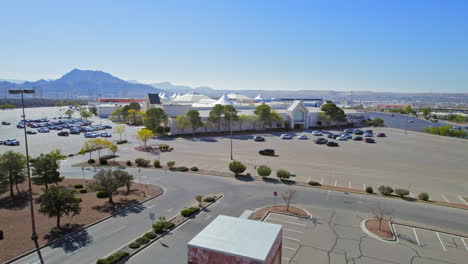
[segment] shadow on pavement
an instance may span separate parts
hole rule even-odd
[[[140,204],[138,200],[134,199],[129,200],[127,199],[121,199],[117,202],[113,204],[107,202],[103,205],[101,205],[93,206],[92,209],[102,212],[108,213],[115,214],[114,217],[118,216],[121,217],[127,216],[128,214],[133,213],[137,214],[142,212],[145,208],[145,206]]]
[[[241,175],[237,175],[239,176],[235,176],[236,179],[242,181],[248,182],[256,180],[253,177],[249,176]]]
[[[88,233],[86,229],[82,229],[83,225],[75,224],[67,224],[60,229],[54,228],[48,234],[43,237],[50,242],[52,242],[49,247],[56,248],[62,248],[66,252],[72,252],[78,249],[86,246],[92,242],[92,238]],[[68,236],[61,239],[59,238],[71,232],[75,232]]]

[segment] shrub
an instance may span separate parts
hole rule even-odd
[[[167,230],[172,228],[176,225],[174,223],[167,221],[166,222],[164,217],[161,217],[159,221],[158,221],[154,224],[153,225],[153,229],[156,234],[158,234],[162,233]]]
[[[262,165],[257,168],[257,172],[259,176],[266,177],[270,175],[271,173],[271,168],[265,165]]]
[[[248,177],[251,177],[251,174],[250,173],[246,173],[247,178]]]
[[[126,163],[127,166],[132,166],[132,161],[128,160]]]
[[[160,168],[161,167],[160,160],[156,160],[153,162],[153,166],[156,168]]]
[[[237,176],[241,173],[242,173],[246,170],[246,166],[239,161],[234,161],[229,164],[229,169]]]
[[[75,184],[72,186],[76,189],[82,189],[83,188],[83,184]]]
[[[397,188],[396,190],[395,188],[395,193],[402,198],[410,193],[409,190],[401,188]]]
[[[136,249],[140,247],[141,245],[140,244],[136,242],[133,242],[129,244],[129,247],[133,249]]]
[[[137,158],[135,161],[136,165],[140,167],[147,167],[150,163],[150,161],[148,160],[146,160],[142,158]]]
[[[137,239],[136,239],[135,243],[136,242],[142,245],[145,244],[149,243],[150,241],[151,240],[147,238],[143,236],[144,237],[141,237]]]
[[[394,190],[393,189],[393,188],[389,186],[384,186],[382,185],[378,187],[378,189],[382,195],[388,196],[392,194]]]
[[[322,185],[318,182],[314,181],[309,181],[308,184],[312,186],[320,186]]]
[[[110,196],[107,194],[108,193],[102,190],[96,192],[96,197],[99,198],[107,198]]]
[[[185,172],[189,170],[187,167],[181,166],[182,167],[177,167],[176,170],[178,171]]]
[[[194,167],[191,168],[191,171],[198,171],[198,168],[194,166]]]
[[[129,256],[129,253],[127,252],[117,252],[108,257],[103,259],[99,259],[97,262],[97,264],[115,264],[117,263],[128,256]]]
[[[85,188],[83,188],[79,190],[79,193],[87,193],[87,189]]]
[[[281,179],[282,180],[290,178],[291,176],[290,172],[286,170],[282,169],[281,169],[277,171],[277,177]]]
[[[156,238],[158,236],[153,232],[148,232],[144,234],[144,238],[145,236],[146,238],[151,240],[152,239]]]
[[[170,148],[170,146],[168,145],[160,145],[159,148],[161,151],[168,151]]]
[[[88,162],[88,164],[94,164],[95,162],[95,160],[93,159],[89,159]]]
[[[215,200],[215,198],[213,197],[207,196],[209,197],[205,197],[203,200],[203,202],[214,202]]]
[[[191,208],[184,209],[181,211],[181,215],[185,217],[188,217],[195,213],[199,211],[199,208],[195,207],[189,207]]]
[[[365,190],[366,192],[372,194],[373,192],[373,188],[371,186],[367,186]]]
[[[168,163],[167,161],[167,165],[171,170],[175,164],[175,161],[169,161]]]
[[[116,141],[116,144],[122,144],[127,143],[127,140],[120,140]]]
[[[429,193],[423,192],[419,194],[418,197],[420,199],[424,201],[428,201],[429,199],[429,195],[427,194]]]
[[[74,197],[75,200],[81,203],[82,202],[82,198],[80,197]]]

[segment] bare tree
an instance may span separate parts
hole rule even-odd
[[[375,206],[371,208],[371,212],[374,218],[375,218],[379,221],[379,225],[378,229],[381,230],[381,227],[382,221],[390,221],[393,219],[392,214],[393,214],[393,210],[390,208],[386,206],[379,203],[375,205]]]
[[[289,207],[291,202],[297,198],[297,194],[295,190],[287,190],[286,192],[282,193],[282,198],[284,201],[287,207],[287,211],[289,211]]]

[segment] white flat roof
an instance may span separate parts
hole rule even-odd
[[[282,227],[281,225],[257,221],[234,217],[219,215],[206,227],[190,241],[188,243],[189,246],[217,252],[221,252],[230,255],[241,256],[263,262],[266,258],[269,252],[280,232]]]

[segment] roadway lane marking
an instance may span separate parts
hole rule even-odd
[[[335,183],[334,185],[336,188],[337,184],[337,180],[335,180]]]
[[[296,249],[284,246],[283,247],[283,248],[295,251],[298,249]]]
[[[443,199],[447,202],[451,202],[442,194],[440,194]]]
[[[283,228],[284,230],[292,232],[300,233],[304,233],[304,232],[291,229],[285,228]]]
[[[288,237],[284,236],[282,237],[285,239],[291,240],[299,242],[301,241],[298,239]]]
[[[459,196],[458,197],[464,204],[468,205],[468,203],[463,197]]]
[[[309,176],[306,183],[308,183],[310,180],[311,176]]]
[[[322,185],[323,184],[323,180],[325,179],[321,178],[320,184]]]
[[[419,247],[421,247],[421,245],[419,239],[417,235],[416,230],[417,229],[413,228],[413,231],[417,242]]]
[[[464,238],[460,237],[460,238],[462,241],[467,251],[468,251],[468,247],[464,240]]]
[[[284,220],[271,218],[268,220],[271,220],[283,222],[297,225],[306,227],[306,225],[297,223]]]
[[[447,251],[440,237],[438,232],[436,232],[436,234],[441,244],[444,251],[446,252]]]

